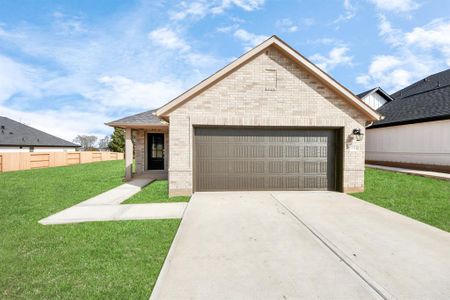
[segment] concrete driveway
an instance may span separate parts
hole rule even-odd
[[[192,197],[150,299],[297,299],[301,298],[334,299],[448,299],[450,295],[450,234],[344,194],[329,192],[231,192],[225,193],[197,193]]]

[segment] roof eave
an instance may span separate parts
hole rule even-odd
[[[160,127],[162,128],[167,127],[170,125],[168,124],[163,124],[141,123],[123,123],[113,122],[105,123],[105,125],[112,127],[125,128],[134,128],[132,129],[139,128],[151,128]]]
[[[78,148],[82,146],[78,145],[56,145],[42,144],[36,145],[38,144],[0,144],[0,146],[5,147],[45,147],[60,148],[69,147],[74,148]]]
[[[423,118],[419,118],[406,120],[389,122],[390,123],[374,124],[366,129],[373,129],[387,127],[391,127],[405,125],[421,123],[429,122],[446,120],[450,120],[450,114],[445,114],[447,115],[436,116]]]

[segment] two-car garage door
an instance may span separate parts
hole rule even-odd
[[[194,149],[194,191],[219,191],[294,190],[336,190],[338,186],[338,163],[337,130],[331,130],[268,128],[201,128],[195,128]]]

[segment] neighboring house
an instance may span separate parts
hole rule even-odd
[[[0,152],[56,152],[75,151],[79,145],[73,143],[54,136],[8,118],[0,116]]]
[[[148,174],[169,179],[169,195],[189,195],[197,191],[272,190],[313,190],[362,191],[364,187],[364,165],[365,143],[361,138],[365,130],[366,123],[380,119],[380,115],[348,90],[277,37],[273,36],[236,60],[157,110],[149,111],[107,123],[109,126],[126,128],[126,178],[132,177],[133,144],[131,137],[135,136],[136,175]]]
[[[377,110],[382,106],[389,102],[393,100],[391,96],[380,87],[375,87],[377,88],[374,88],[357,95],[364,102],[372,108],[372,109]]]
[[[445,71],[432,75],[409,86],[391,95],[393,100],[386,103],[377,110],[385,119],[377,121],[366,130],[366,159],[368,163],[419,169],[450,172],[450,69]]]

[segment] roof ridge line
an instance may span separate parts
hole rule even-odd
[[[395,99],[398,100],[403,99],[418,95],[426,93],[437,90],[447,87],[449,87],[450,85],[450,83],[447,84],[442,86],[436,87],[435,88],[423,91],[411,94],[408,95],[400,98]]]

